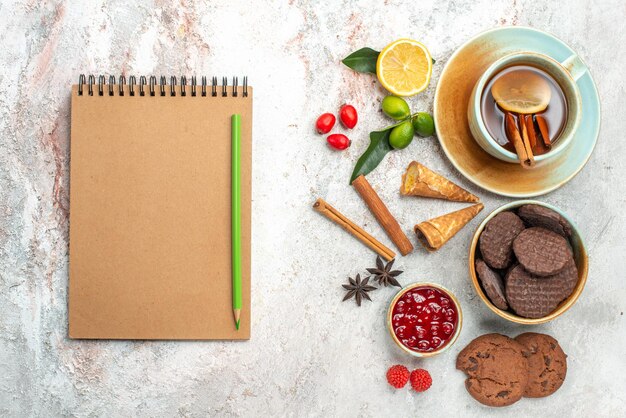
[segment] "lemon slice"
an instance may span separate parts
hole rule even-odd
[[[523,114],[532,114],[541,112],[547,108],[551,98],[551,91],[549,83],[541,76],[529,70],[517,70],[504,74],[495,81],[491,88],[491,92],[497,104],[503,109],[507,111]]]
[[[424,45],[416,41],[408,39],[400,39],[386,46],[379,55],[376,67],[376,71],[379,82],[390,92],[399,96],[412,96],[426,89],[430,81],[432,69],[432,59],[430,53]]]

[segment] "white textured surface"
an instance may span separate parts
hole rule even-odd
[[[400,416],[491,416],[501,413],[520,416],[624,416],[626,400],[625,252],[626,154],[624,142],[626,7],[622,1],[533,2],[508,0],[308,2],[182,1],[63,1],[1,0],[0,15],[0,416],[103,415],[175,416],[235,415]],[[505,410],[488,409],[475,402],[463,389],[464,375],[453,368],[456,354],[467,342],[481,333],[497,331],[513,335],[529,329],[505,323],[486,309],[475,295],[466,272],[466,250],[476,220],[438,253],[416,252],[396,262],[406,270],[401,283],[424,279],[442,283],[458,295],[465,311],[465,325],[458,343],[444,355],[424,361],[410,360],[393,346],[382,321],[393,289],[374,291],[373,301],[357,309],[353,303],[341,303],[343,281],[373,264],[373,254],[310,208],[316,197],[323,197],[382,239],[385,235],[347,181],[357,157],[367,145],[367,133],[388,123],[378,111],[384,93],[371,76],[354,74],[338,62],[345,54],[364,46],[379,48],[400,36],[423,40],[437,60],[430,88],[409,102],[414,110],[430,110],[437,76],[453,50],[469,37],[485,29],[508,24],[529,25],[552,32],[572,46],[586,60],[599,86],[604,115],[598,147],[584,171],[561,189],[541,199],[563,208],[576,220],[588,244],[591,261],[589,281],[580,301],[561,319],[532,329],[554,334],[569,355],[569,374],[563,388],[551,398],[521,401]],[[88,342],[67,340],[69,86],[83,73],[119,73],[132,74],[248,74],[255,89],[253,240],[253,336],[249,342]],[[446,160],[434,138],[415,141],[407,150],[390,155],[370,179],[407,232],[415,222],[458,208],[459,204],[399,198],[397,190],[403,168],[414,158],[443,173],[482,197],[487,207],[480,217],[509,200],[482,192],[463,179]],[[344,101],[356,105],[361,121],[350,135],[354,145],[345,153],[331,152],[311,130],[317,114],[335,110]],[[397,362],[428,368],[434,379],[433,387],[424,394],[390,390],[384,379],[386,368]]]

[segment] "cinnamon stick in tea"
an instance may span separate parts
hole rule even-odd
[[[544,117],[539,115],[536,115],[535,120],[536,118],[537,125],[539,129],[543,142],[543,144],[547,150],[550,150],[552,146],[551,141],[549,136],[549,132],[547,123]]]
[[[352,182],[352,184],[378,221],[380,225],[384,228],[389,237],[399,249],[403,256],[413,251],[413,245],[403,231],[397,221],[389,211],[384,203],[363,175],[361,175]]]
[[[526,153],[531,161],[534,166],[534,156],[533,151],[531,146],[527,128],[525,121],[525,114],[519,114],[517,115],[521,132],[522,139]]]
[[[388,261],[391,261],[396,255],[393,251],[378,241],[372,236],[354,223],[329,204],[319,197],[312,207],[317,211],[340,226],[379,255]]]
[[[534,154],[538,154],[538,150],[537,137],[533,119],[533,115],[526,115],[522,117],[526,128],[530,146]]]
[[[532,154],[529,156],[526,148],[523,142],[521,135],[514,117],[511,112],[505,112],[505,128],[507,136],[509,140],[513,145],[518,156],[521,164],[523,168],[530,168],[534,166],[534,159]]]

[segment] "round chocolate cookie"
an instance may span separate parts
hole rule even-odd
[[[501,212],[487,222],[479,239],[479,244],[481,253],[484,260],[490,267],[498,269],[503,269],[509,266],[513,258],[512,249],[512,242],[525,227],[522,220],[513,212]]]
[[[523,333],[515,338],[524,348],[522,352],[524,356],[528,359],[529,371],[529,377],[524,396],[533,398],[549,396],[558,390],[561,386],[566,376],[567,368],[567,356],[554,338],[546,334],[534,333]]]
[[[563,293],[559,296],[561,299],[561,301],[569,297],[572,293],[578,282],[578,272],[577,268],[576,263],[573,257],[570,257],[564,268],[558,273],[552,276],[549,276],[544,279],[550,279],[563,284],[562,287]]]
[[[483,288],[488,297],[493,304],[500,309],[507,310],[508,306],[504,293],[504,285],[502,279],[498,273],[492,269],[481,259],[477,259],[475,263],[476,272],[479,278]]]
[[[520,207],[517,212],[519,217],[530,227],[543,227],[559,234],[568,239],[571,235],[571,228],[569,223],[566,219],[556,212],[543,206],[532,204],[528,204]]]
[[[531,319],[541,318],[552,312],[562,300],[569,296],[568,291],[571,285],[565,279],[565,275],[557,275],[550,277],[537,277],[526,271],[521,264],[515,267],[508,272],[505,279],[505,293],[508,304],[518,315]]]
[[[572,256],[572,251],[566,239],[560,235],[544,228],[537,227],[533,227],[524,230],[514,239],[512,247],[515,255],[520,264],[529,272],[537,276],[551,276],[561,271],[567,262]]]
[[[490,406],[499,407],[511,405],[522,397],[526,388],[528,377],[528,361],[521,351],[525,348],[516,341],[506,336],[498,334],[486,334],[475,339],[462,350],[457,357],[456,368],[465,372],[468,376],[465,383],[467,391],[480,403]]]

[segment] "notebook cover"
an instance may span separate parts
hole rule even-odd
[[[187,96],[181,97],[179,85],[175,98],[170,96],[168,86],[166,96],[140,96],[135,85],[135,96],[130,96],[127,85],[124,95],[98,95],[97,86],[92,97],[85,92],[79,97],[76,84],[72,89],[71,124],[69,311],[69,337],[74,338],[101,339],[248,339],[250,335],[250,278],[252,89],[248,87],[249,97],[242,97],[242,87],[236,98],[228,87],[228,97],[191,96],[187,86]],[[230,189],[231,139],[230,116],[235,113],[242,115],[241,179],[242,201],[242,280],[243,305],[240,331],[235,330],[232,308]]]

